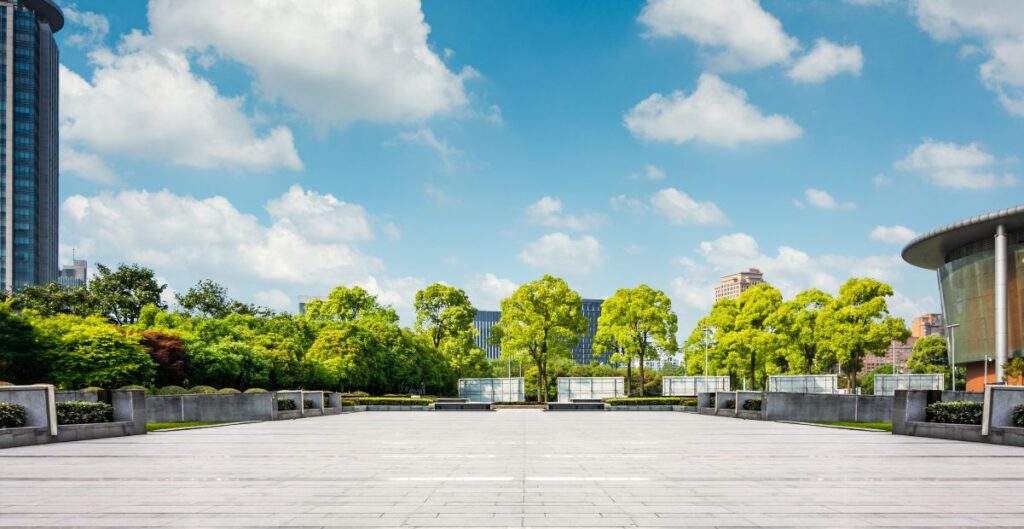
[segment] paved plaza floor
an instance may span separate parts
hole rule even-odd
[[[495,412],[371,412],[0,450],[0,527],[487,527],[939,527],[1024,526],[1024,449],[788,424],[663,412],[545,412],[534,410],[506,410]]]

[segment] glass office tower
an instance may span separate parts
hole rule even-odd
[[[32,284],[42,284],[56,281],[58,273],[58,73],[59,55],[54,36],[63,26],[63,14],[51,0],[0,0],[0,55],[3,67],[0,79],[0,179],[0,290],[9,290]]]

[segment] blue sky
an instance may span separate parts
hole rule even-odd
[[[396,307],[408,324],[414,291],[437,280],[465,288],[479,308],[491,309],[518,284],[551,272],[565,277],[584,297],[603,297],[642,281],[671,294],[684,332],[709,308],[718,276],[756,265],[788,296],[811,285],[833,291],[850,275],[878,277],[897,288],[892,310],[904,317],[938,309],[934,274],[902,263],[898,254],[908,237],[959,219],[1021,203],[1019,151],[1024,110],[1024,10],[1018,2],[896,1],[820,2],[730,1],[711,4],[681,0],[642,2],[547,2],[453,1],[348,3],[327,1],[252,2],[191,0],[138,2],[80,0],[62,3],[69,22],[61,33],[62,255],[67,261],[72,250],[92,263],[136,262],[154,268],[175,291],[208,277],[227,285],[235,297],[291,311],[299,294],[324,294],[334,285],[362,284]]]

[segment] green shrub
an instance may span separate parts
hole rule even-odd
[[[1021,404],[1014,407],[1012,413],[1012,421],[1014,426],[1019,427],[1024,427],[1024,404]]]
[[[223,388],[217,391],[218,394],[235,394],[240,393],[240,391],[236,389],[232,388]]]
[[[612,406],[647,406],[670,405],[682,405],[683,398],[679,397],[634,397],[632,398],[607,398],[603,401]]]
[[[282,398],[277,398],[277,407],[278,411],[291,411],[298,409],[295,403],[292,399]]]
[[[940,423],[980,425],[982,422],[983,408],[983,402],[963,401],[949,401],[945,402],[937,402],[930,404],[926,407],[926,420],[929,422]]]
[[[250,388],[244,391],[244,393],[263,393],[267,392],[267,390],[260,388]]]
[[[78,391],[85,392],[97,392],[104,391],[104,389],[100,387],[92,386],[88,386],[90,387],[85,387],[78,390]]]
[[[761,411],[762,407],[762,399],[758,398],[745,400],[742,407],[742,409],[750,411]]]
[[[698,398],[680,398],[680,405],[685,406],[694,407],[698,407]]]
[[[198,385],[190,388],[189,393],[196,394],[213,394],[217,393],[217,389],[213,387],[205,385]]]
[[[350,407],[358,405],[357,400],[353,399],[341,399],[340,402],[341,402],[341,406],[346,407]]]
[[[370,397],[369,393],[362,391],[355,391],[353,392],[348,392],[342,393],[342,397],[348,397],[357,398]]]
[[[20,405],[11,403],[0,403],[0,428],[11,428],[24,426],[26,418],[26,411],[24,407]]]
[[[105,403],[97,402],[68,401],[56,403],[56,411],[58,425],[88,424],[97,423],[112,422],[114,409],[111,405]]]
[[[356,399],[360,405],[378,405],[401,406],[425,406],[431,404],[432,400],[425,398],[410,398],[388,397],[364,397],[362,398]]]
[[[148,395],[152,393],[150,389],[144,386],[138,385],[127,385],[118,388],[118,390],[143,390],[146,395]]]
[[[165,386],[159,389],[157,393],[159,395],[174,395],[189,394],[188,390],[180,386],[172,385],[168,385],[170,386]]]
[[[735,403],[736,405],[735,399],[728,399],[724,401],[722,409],[735,409]]]
[[[314,403],[313,399],[303,399],[303,408],[306,409],[313,409],[314,407]]]

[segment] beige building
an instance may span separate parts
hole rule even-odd
[[[759,269],[751,267],[748,271],[744,271],[721,277],[720,283],[715,289],[715,301],[723,299],[737,299],[743,292],[752,287],[764,282],[763,275]]]
[[[911,336],[915,338],[919,338],[932,335],[941,336],[945,336],[945,325],[942,314],[925,314],[915,318],[912,323],[912,332]]]

